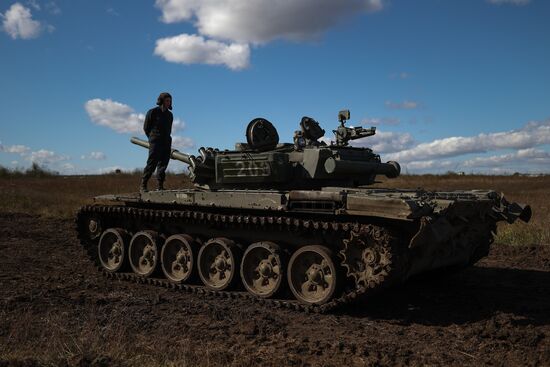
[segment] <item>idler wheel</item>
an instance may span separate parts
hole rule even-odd
[[[191,236],[184,234],[176,234],[167,238],[161,250],[161,264],[162,270],[169,281],[176,283],[182,283],[188,281],[194,272],[195,263],[194,258],[195,254],[194,250],[196,244]]]
[[[135,273],[144,277],[149,277],[155,272],[158,262],[158,235],[153,231],[139,231],[132,237],[129,248],[129,259],[131,267]]]
[[[281,251],[278,245],[272,242],[257,242],[248,247],[243,256],[240,273],[245,288],[253,295],[264,298],[269,298],[278,292],[282,285],[285,272],[285,265],[280,255]]]
[[[338,277],[331,250],[324,246],[313,245],[303,247],[297,250],[292,256],[289,262],[287,275],[290,288],[295,297],[301,302],[307,304],[314,304],[318,305],[326,303],[332,298],[336,290]]]
[[[238,278],[238,273],[240,257],[240,249],[233,241],[226,238],[214,238],[207,241],[200,249],[197,262],[199,275],[202,281],[209,289],[216,290],[223,290],[230,289],[236,282]]]
[[[110,228],[103,232],[99,241],[98,248],[98,253],[101,266],[107,271],[113,273],[119,271],[125,263],[126,247],[129,237],[128,233],[124,229],[118,228]]]
[[[89,237],[93,240],[99,237],[103,234],[101,221],[96,217],[92,217],[88,219],[87,224],[87,229]]]

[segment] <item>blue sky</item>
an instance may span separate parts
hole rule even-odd
[[[384,160],[397,159],[407,173],[459,171],[491,173],[550,172],[550,2],[539,0],[412,0],[197,0],[120,1],[43,0],[23,1],[0,0],[0,166],[26,168],[33,162],[67,174],[104,172],[117,167],[125,169],[142,168],[147,152],[129,143],[131,135],[143,136],[141,129],[143,117],[161,91],[169,91],[174,97],[174,114],[178,122],[174,142],[180,150],[194,153],[201,145],[231,149],[236,141],[243,141],[246,124],[255,117],[265,117],[277,126],[282,141],[290,141],[301,117],[307,114],[320,122],[330,140],[339,109],[350,108],[352,125],[377,126],[377,135],[356,143],[374,148]],[[178,171],[184,166],[171,162],[170,169]]]

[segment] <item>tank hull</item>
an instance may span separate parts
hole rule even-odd
[[[77,230],[82,246],[101,271],[110,277],[164,285],[188,291],[226,297],[244,297],[272,305],[308,311],[323,312],[367,296],[394,284],[406,281],[410,276],[438,268],[468,266],[487,254],[499,221],[530,220],[530,207],[507,202],[502,196],[492,191],[475,191],[431,192],[415,190],[344,188],[335,187],[318,190],[231,190],[205,191],[196,189],[158,191],[96,197],[96,204],[81,208],[77,216]],[[158,269],[166,270],[168,261],[160,256],[169,237],[183,234],[194,244],[188,248],[194,267],[193,275],[183,281],[171,280]],[[265,298],[261,285],[252,290],[248,286],[245,265],[248,251],[262,246],[268,249],[272,277],[283,277],[282,285]],[[153,261],[143,253],[132,262],[130,253],[143,232],[150,235],[157,258]],[[221,255],[209,263],[205,254],[218,248],[227,248],[231,256],[225,261],[241,271],[229,270]],[[210,269],[221,278],[210,284],[203,273],[197,274],[201,267]],[[250,269],[254,277],[261,279],[263,259]],[[109,229],[120,235],[118,240],[109,242],[103,234]],[[149,274],[136,271],[136,266],[151,265],[153,271]],[[111,269],[104,264],[114,259],[120,261]],[[223,274],[231,274],[231,284],[222,279]],[[265,287],[269,288],[271,279],[266,277]],[[309,278],[302,283],[297,275]],[[311,263],[310,257],[320,261]]]

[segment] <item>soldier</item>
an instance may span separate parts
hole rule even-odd
[[[140,187],[140,191],[147,191],[147,182],[152,175],[156,167],[156,175],[158,182],[158,190],[164,190],[165,172],[170,159],[171,149],[171,133],[173,120],[173,116],[170,110],[172,110],[172,98],[169,93],[165,92],[160,94],[157,100],[157,107],[150,109],[147,113],[144,123],[144,131],[150,143],[149,153],[145,169],[144,170]]]

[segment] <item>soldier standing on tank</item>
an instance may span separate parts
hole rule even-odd
[[[170,110],[172,110],[172,98],[169,93],[165,92],[160,94],[157,100],[157,106],[148,111],[144,122],[144,131],[149,141],[149,153],[146,165],[143,174],[140,187],[140,191],[147,191],[147,183],[156,168],[156,177],[158,181],[158,190],[164,190],[165,172],[169,162],[171,153],[171,144],[172,140],[171,135],[173,116]]]

